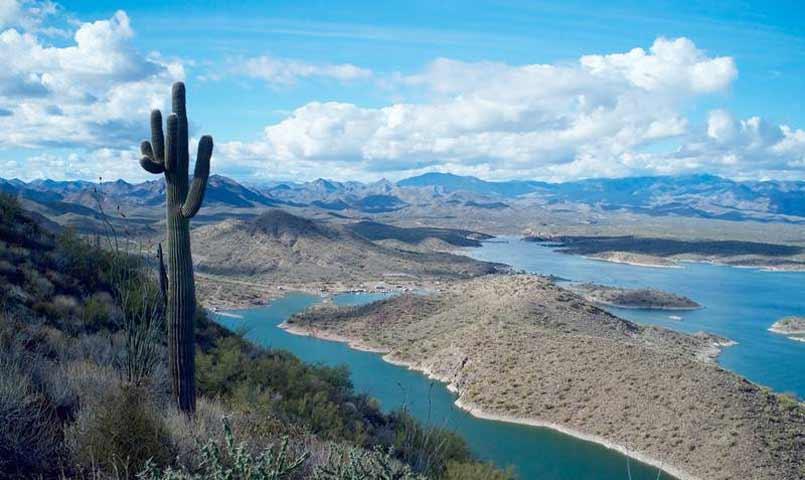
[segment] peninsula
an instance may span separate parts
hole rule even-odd
[[[386,360],[418,370],[446,383],[457,395],[457,404],[478,416],[549,427],[608,445],[654,465],[681,479],[802,478],[805,466],[805,408],[795,400],[777,395],[717,366],[713,358],[728,340],[705,334],[689,335],[657,327],[638,325],[614,316],[543,277],[524,275],[496,275],[455,282],[441,293],[425,296],[406,294],[357,308],[322,306],[291,318],[284,326],[290,332],[349,342],[353,347],[383,352]]]

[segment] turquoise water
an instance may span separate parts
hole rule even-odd
[[[530,272],[555,275],[571,281],[588,281],[608,285],[627,287],[652,287],[687,296],[703,305],[703,310],[672,312],[608,308],[614,314],[643,324],[654,324],[689,333],[705,331],[724,336],[739,343],[724,350],[719,358],[720,365],[751,380],[780,392],[789,392],[805,399],[805,344],[766,330],[783,315],[805,315],[805,272],[774,272],[697,263],[684,263],[681,268],[651,268],[591,260],[584,257],[559,253],[554,248],[513,238],[504,238],[508,243],[486,242],[479,248],[466,250],[466,254],[478,259],[505,263]],[[671,315],[679,316],[681,320],[670,319]]]
[[[626,480],[628,467],[633,480],[654,480],[658,478],[658,469],[630,460],[627,468],[627,458],[618,452],[544,428],[537,428],[473,418],[453,405],[455,398],[441,383],[435,382],[416,372],[384,362],[379,355],[350,349],[344,344],[289,334],[276,326],[289,316],[322,300],[318,297],[302,294],[290,294],[264,307],[230,312],[243,318],[218,316],[217,321],[232,329],[244,329],[248,338],[257,343],[269,347],[289,350],[304,361],[332,365],[348,365],[351,371],[351,378],[356,389],[377,398],[386,411],[404,406],[416,417],[425,422],[453,430],[466,439],[472,450],[479,458],[492,461],[501,466],[514,466],[522,479],[555,480]],[[334,301],[339,304],[360,304],[383,298],[383,294],[350,294],[336,297]],[[667,479],[672,478],[663,473],[660,478]]]

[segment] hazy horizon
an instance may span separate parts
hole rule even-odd
[[[530,178],[496,179],[485,178],[472,175],[461,175],[443,171],[425,171],[425,172],[396,179],[391,179],[384,177],[367,180],[358,180],[342,179],[322,176],[309,179],[242,179],[222,174],[211,173],[211,177],[221,177],[233,180],[240,184],[247,185],[276,184],[304,184],[322,180],[340,183],[357,182],[363,184],[372,184],[386,181],[395,184],[406,180],[431,174],[446,175],[479,180],[490,183],[527,182],[534,182],[552,184],[562,184],[586,181],[613,181],[643,178],[675,178],[714,177],[738,183],[765,182],[788,182],[805,183],[805,180],[765,179],[732,179],[728,177],[704,172],[669,175],[637,175],[618,177],[596,177],[572,179],[556,181],[534,179]],[[146,182],[163,182],[162,178],[147,177],[133,180],[121,177],[98,177],[93,179],[77,178],[65,178],[59,179],[48,177],[40,177],[24,180],[18,177],[7,177],[0,174],[0,180],[11,181],[19,180],[27,184],[40,181],[73,182],[85,182],[94,184],[103,183],[113,183],[121,180],[131,184],[136,184]]]

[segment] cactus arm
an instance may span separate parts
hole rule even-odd
[[[143,156],[140,161],[141,166],[147,171],[154,174],[164,173],[164,167],[163,163],[154,159],[154,153],[150,142],[144,140],[141,145],[141,152]]]
[[[155,161],[164,164],[165,154],[165,149],[162,125],[162,118],[160,110],[156,109],[151,112],[150,124],[151,122],[151,146],[153,146],[153,155],[150,157]]]
[[[213,140],[211,136],[206,135],[201,138],[198,147],[197,156],[192,183],[189,191],[182,208],[182,215],[186,218],[191,218],[195,216],[201,206],[206,189],[210,168],[210,160],[213,149]]]

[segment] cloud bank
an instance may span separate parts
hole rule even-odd
[[[296,109],[286,119],[265,128],[262,140],[224,144],[221,151],[225,157],[249,163],[255,173],[292,170],[295,175],[310,177],[321,171],[339,172],[344,177],[400,176],[436,169],[495,178],[532,178],[560,180],[588,177],[684,173],[694,171],[708,171],[734,177],[762,174],[782,176],[800,175],[804,150],[803,131],[769,124],[758,118],[736,121],[724,110],[713,111],[706,125],[691,124],[683,112],[701,98],[726,93],[739,74],[733,58],[708,55],[687,38],[658,38],[648,50],[637,48],[625,53],[586,55],[569,64],[536,64],[516,66],[491,62],[468,63],[444,58],[435,60],[419,73],[395,77],[397,87],[426,97],[428,101],[395,103],[381,108],[365,108],[349,103],[311,102]]]
[[[691,120],[687,115],[702,99],[712,103],[724,98],[739,75],[733,58],[709,54],[685,38],[657,38],[650,47],[601,55],[585,55],[566,63],[517,65],[438,58],[413,73],[380,74],[352,64],[317,64],[265,56],[244,59],[231,74],[263,80],[269,88],[293,88],[298,83],[318,78],[347,82],[359,81],[396,99],[384,106],[369,108],[352,103],[312,100],[291,111],[283,120],[267,125],[253,141],[232,141],[216,138],[215,171],[240,177],[309,179],[321,176],[348,179],[398,178],[434,169],[495,179],[517,178],[563,180],[591,177],[711,172],[734,178],[805,178],[805,130],[774,124],[759,117],[739,119],[724,109],[713,110],[703,119]],[[51,3],[0,1],[0,62],[7,67],[0,71],[0,150],[21,149],[33,152],[26,161],[5,161],[5,175],[95,178],[103,173],[143,179],[136,165],[136,146],[147,134],[148,110],[165,107],[170,84],[186,76],[182,61],[166,59],[157,52],[145,54],[134,48],[135,31],[127,14],[119,10],[111,18],[79,23],[65,45],[50,45],[47,18],[57,13]]]

